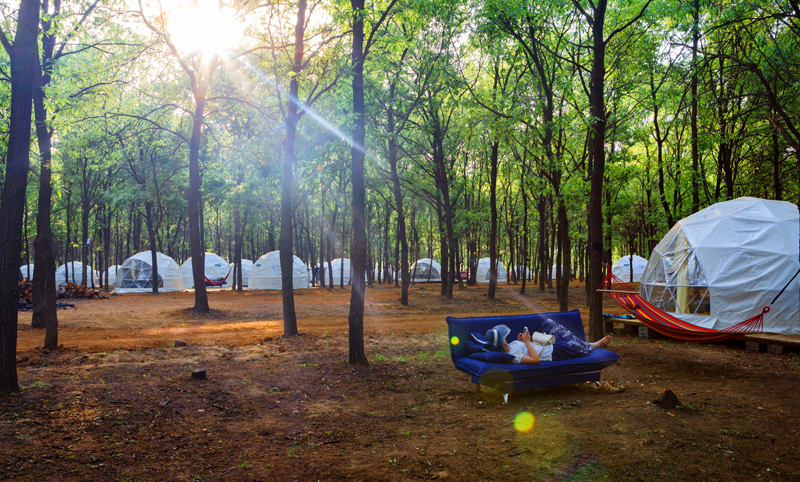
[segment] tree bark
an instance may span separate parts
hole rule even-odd
[[[290,81],[288,109],[286,120],[286,136],[284,144],[284,159],[282,171],[281,210],[281,231],[279,239],[280,260],[282,283],[282,299],[284,323],[284,336],[293,336],[298,334],[296,313],[293,292],[293,208],[292,204],[293,178],[293,171],[295,160],[295,144],[297,124],[299,119],[298,108],[296,101],[299,90],[299,74],[302,69],[303,58],[305,17],[307,0],[299,0],[296,19],[293,74]]]
[[[369,365],[364,351],[363,328],[365,283],[359,278],[365,269],[366,259],[365,198],[364,173],[365,143],[365,116],[363,75],[364,65],[364,24],[363,20],[364,0],[350,0],[353,13],[352,53],[352,81],[354,122],[351,151],[352,213],[352,221],[353,233],[351,245],[351,266],[358,279],[352,281],[350,305],[348,320],[349,328],[349,363],[359,365]]]
[[[29,165],[32,101],[40,73],[38,62],[38,42],[39,4],[38,0],[22,0],[19,9],[15,40],[13,46],[9,45],[4,33],[2,39],[10,58],[11,90],[10,117],[5,173],[0,200],[0,225],[4,227],[0,232],[0,342],[0,394],[19,391],[16,364],[16,355],[19,293],[18,286],[20,255],[22,247],[22,227]]]

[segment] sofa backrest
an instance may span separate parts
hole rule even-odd
[[[507,339],[508,343],[515,340],[518,333],[523,333],[525,326],[532,332],[536,331],[546,319],[550,319],[567,328],[579,338],[585,340],[585,334],[579,310],[573,310],[566,312],[536,313],[520,315],[502,316],[468,317],[447,317],[448,329],[448,337],[451,355],[453,361],[469,355],[464,342],[474,332],[482,334],[498,324],[505,324],[512,330]]]

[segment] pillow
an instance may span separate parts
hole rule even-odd
[[[467,349],[468,353],[472,354],[473,353],[486,352],[490,350],[484,346],[474,342],[470,340],[465,340],[465,345]]]
[[[493,363],[511,363],[515,358],[515,356],[509,353],[493,351],[483,352],[473,353],[469,355],[470,358],[486,362]]]
[[[500,352],[500,350],[492,343],[486,340],[483,335],[475,332],[474,331],[471,335],[475,343],[481,347],[485,351]]]

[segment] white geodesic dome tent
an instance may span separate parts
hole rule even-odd
[[[67,274],[67,265],[60,265],[56,271],[56,285],[59,286],[66,284],[68,282],[73,282],[79,285],[91,286],[92,280],[88,279],[84,283],[83,274],[83,263],[76,261],[69,262],[69,269]],[[93,281],[95,286],[99,285],[99,282],[95,272],[90,265],[86,266],[88,276],[94,277]],[[65,275],[69,275],[67,279],[65,279]]]
[[[520,265],[512,268],[517,277],[517,280],[521,280],[524,275],[528,281],[533,279],[530,271],[527,267]]]
[[[152,292],[152,252],[148,250],[136,254],[127,259],[116,271],[116,275],[114,283],[116,293],[147,293]],[[166,292],[180,291],[184,289],[182,274],[179,265],[170,257],[157,251],[156,256],[159,291]]]
[[[424,258],[417,261],[410,267],[411,281],[418,282],[442,282],[441,271],[441,265],[437,262],[429,258]]]
[[[227,261],[223,258],[213,253],[206,252],[204,256],[205,266],[204,273],[206,278],[212,281],[216,281],[224,278],[226,282],[216,287],[229,287],[232,280],[230,275],[232,271]],[[194,288],[194,281],[192,271],[192,258],[188,258],[180,267],[182,274],[184,287],[187,289]]]
[[[482,283],[486,283],[490,282],[490,258],[481,258],[478,262],[476,278],[476,282]],[[497,274],[497,282],[507,282],[508,278],[507,272],[505,266],[498,260],[496,260]]]
[[[617,260],[612,267],[612,274],[619,278],[624,282],[631,282],[631,272],[633,277],[632,282],[640,282],[646,268],[648,260],[637,255],[624,256]]]
[[[797,206],[786,202],[744,197],[715,204],[676,223],[653,251],[640,285],[640,294],[661,310],[675,313],[682,320],[702,327],[720,330],[753,317],[768,305],[798,271],[798,230],[800,226]],[[764,317],[763,331],[769,333],[800,334],[800,283],[793,281]]]
[[[350,259],[346,258],[337,258],[332,260],[330,266],[330,275],[326,269],[326,281],[329,281],[332,274],[334,286],[339,286],[342,273],[342,269],[344,265],[344,272],[343,281],[344,285],[350,285],[351,265]],[[327,263],[325,267],[327,268]]]
[[[248,289],[257,289],[278,290],[282,289],[282,273],[280,263],[280,252],[278,250],[267,253],[256,260],[250,273]],[[292,276],[293,284],[293,289],[305,289],[309,287],[308,274],[307,267],[297,256],[293,256]]]
[[[31,280],[33,279],[34,269],[34,264],[28,264],[20,267],[20,271],[23,278],[28,278],[26,279]]]
[[[551,279],[556,279],[556,273],[557,265],[553,265],[551,269]],[[573,274],[571,269],[563,265],[562,270],[562,274],[567,273],[571,275]]]
[[[250,273],[254,264],[252,261],[245,259],[241,259],[242,269],[242,286],[244,287],[248,286]],[[235,267],[235,263],[230,263],[229,266],[232,270],[229,278],[232,284],[234,277]]]

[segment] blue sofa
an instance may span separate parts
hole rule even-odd
[[[516,340],[516,334],[523,332],[525,326],[532,332],[536,331],[546,319],[551,319],[567,328],[578,337],[585,340],[585,334],[579,310],[566,312],[540,313],[510,316],[465,317],[466,318],[447,317],[448,329],[448,336],[452,361],[457,369],[471,376],[473,383],[490,387],[506,394],[513,391],[600,380],[600,370],[616,363],[620,355],[604,349],[594,349],[589,356],[561,361],[542,362],[536,365],[526,364],[501,364],[484,362],[470,358],[464,340],[470,339],[471,332],[483,334],[491,328],[499,324],[506,324],[511,330],[508,341]]]

